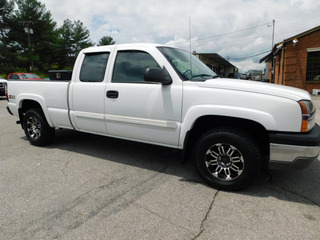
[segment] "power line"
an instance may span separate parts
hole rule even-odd
[[[238,42],[250,40],[260,38],[269,38],[273,37],[270,34],[266,35],[253,37],[245,38],[230,39],[221,41],[214,42],[214,44],[220,44],[234,42]],[[285,32],[275,32],[275,34],[279,39],[279,36],[284,35],[291,33],[295,33],[296,34],[297,32],[305,30],[306,29],[295,29],[297,30],[293,30]],[[195,46],[203,46],[207,44],[205,43],[200,43],[202,44],[198,44]],[[188,43],[190,41],[185,41],[185,43]],[[167,45],[173,45],[174,43],[170,44]],[[178,46],[182,44],[177,44]],[[197,40],[192,40],[195,41]],[[178,42],[181,43],[183,42]]]
[[[201,41],[213,38],[215,38],[219,37],[233,34],[249,30],[257,28],[263,26],[265,26],[269,23],[266,23],[262,24],[246,28],[230,32],[225,33],[203,38],[191,40],[192,41]],[[187,43],[190,41],[188,40],[185,41],[173,43],[173,44],[177,45],[176,44],[180,45],[181,44]]]
[[[228,56],[229,59],[237,60],[250,58],[253,57],[257,56],[270,52],[270,50],[266,50],[266,51],[256,54],[248,56],[240,57],[230,57]]]
[[[201,41],[207,39],[214,38],[218,37],[232,34],[245,31],[257,28],[263,26],[265,26],[269,23],[264,23],[266,24],[263,24],[247,28],[231,32],[229,32],[222,34],[217,35],[209,37],[197,39],[197,41]]]

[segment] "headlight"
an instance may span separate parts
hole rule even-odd
[[[315,123],[315,112],[316,110],[312,102],[311,101],[303,100],[301,101],[299,101],[300,109],[301,107],[302,117],[301,132],[307,132],[311,130],[314,127]]]

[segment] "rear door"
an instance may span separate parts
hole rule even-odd
[[[76,77],[70,86],[70,95],[69,99],[70,103],[70,117],[75,128],[80,131],[102,134],[106,134],[106,128],[104,116],[105,106],[105,93],[106,81],[105,76],[106,68],[110,54],[109,52],[98,52],[94,53],[84,53],[81,69],[77,72],[77,68],[74,73]]]

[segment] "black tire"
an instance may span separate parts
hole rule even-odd
[[[25,134],[28,139],[32,145],[38,146],[42,146],[46,145],[51,142],[54,138],[55,134],[55,129],[50,127],[46,120],[46,119],[41,109],[37,108],[33,108],[33,109],[28,110],[24,116],[23,121],[23,123]]]
[[[215,188],[223,190],[240,190],[245,188],[255,181],[261,172],[262,160],[261,152],[255,141],[245,132],[240,129],[232,127],[217,127],[207,132],[200,137],[195,146],[194,153],[194,158],[198,173],[206,183]]]

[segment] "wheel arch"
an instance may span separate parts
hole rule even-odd
[[[240,129],[244,131],[250,135],[257,143],[265,160],[263,167],[267,166],[269,153],[270,151],[269,140],[269,136],[268,132],[265,127],[261,124],[255,121],[247,119],[234,117],[224,116],[206,115],[208,116],[202,116],[197,119],[194,123],[191,129],[188,131],[184,140],[183,148],[184,156],[189,156],[193,147],[198,139],[206,132],[215,127],[224,126],[228,126]]]
[[[33,99],[25,99],[19,102],[19,108],[18,110],[19,114],[19,118],[21,123],[22,129],[23,127],[23,119],[26,112],[31,109],[36,108],[40,110],[44,115],[50,127],[53,127],[53,125],[49,116],[49,113],[46,111],[44,110],[47,109],[43,107],[44,103],[41,104],[40,101]]]

